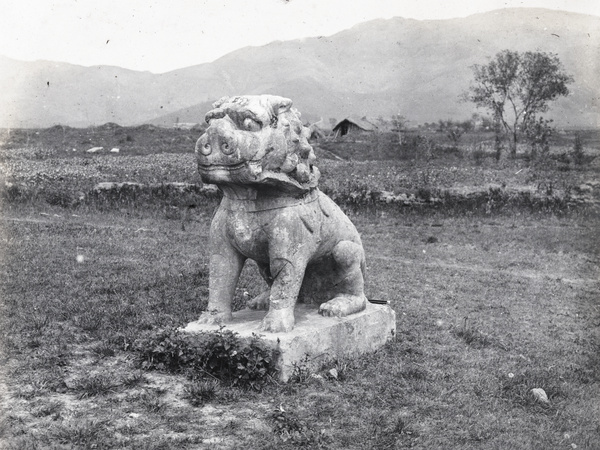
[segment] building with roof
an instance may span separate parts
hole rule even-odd
[[[378,126],[371,122],[365,117],[360,118],[355,116],[351,116],[342,120],[335,125],[333,129],[333,133],[334,137],[344,136],[348,134],[355,134],[367,132],[372,132],[378,130]]]

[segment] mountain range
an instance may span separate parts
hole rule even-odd
[[[510,8],[449,20],[379,19],[362,23],[334,35],[273,42],[259,47],[246,47],[228,54],[215,61],[159,74],[131,70],[110,66],[85,67],[61,62],[42,61],[28,62],[0,57],[0,127],[45,127],[55,125],[86,126],[114,122],[124,126],[145,123],[170,126],[175,122],[200,122],[213,101],[225,95],[270,93],[290,97],[307,121],[339,119],[353,115],[375,117],[402,114],[413,124],[448,119],[467,119],[476,111],[474,105],[460,101],[460,94],[469,88],[473,64],[484,64],[502,49],[556,53],[573,79],[568,97],[557,100],[546,115],[562,127],[600,127],[600,17],[545,9]]]

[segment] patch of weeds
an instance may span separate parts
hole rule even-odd
[[[325,375],[328,379],[337,381],[342,382],[348,379],[349,374],[350,370],[350,366],[348,362],[341,360],[335,360],[333,365],[330,369],[326,369]]]
[[[392,414],[380,412],[372,415],[365,428],[365,436],[370,442],[373,448],[397,448],[398,442],[406,439],[410,439],[417,436],[417,434],[409,421],[401,417],[396,417]]]
[[[184,387],[184,397],[189,401],[192,406],[197,407],[201,406],[213,400],[217,396],[220,384],[217,380],[197,380]]]
[[[29,323],[31,328],[34,333],[39,334],[50,324],[50,319],[49,315],[45,314],[38,313],[34,313],[29,316]]]
[[[113,392],[118,385],[114,383],[114,377],[109,374],[98,373],[92,375],[87,378],[83,378],[76,381],[72,387],[73,390],[78,394],[78,398],[81,399],[107,394]]]
[[[140,371],[137,371],[132,374],[127,376],[123,379],[121,383],[124,387],[128,387],[129,388],[134,387],[146,382],[147,380],[145,375]]]
[[[54,368],[38,371],[35,366],[30,366],[27,373],[20,380],[21,382],[19,386],[15,391],[13,395],[17,398],[28,400],[46,395],[50,392],[60,392],[65,386],[63,379],[62,372],[58,369]]]
[[[112,344],[108,343],[110,342],[103,341],[92,347],[92,352],[101,358],[111,357],[115,356],[115,350]]]
[[[162,396],[162,392],[155,390],[146,390],[141,393],[137,399],[145,410],[152,413],[158,413],[163,409],[165,405],[164,401],[160,397]]]
[[[134,348],[140,355],[142,369],[150,370],[166,370],[172,372],[185,372],[191,369],[192,373],[200,374],[204,373],[217,379],[235,386],[258,389],[273,378],[276,372],[275,363],[278,351],[272,349],[255,334],[249,339],[240,338],[237,334],[231,331],[222,329],[217,332],[208,333],[202,333],[194,335],[182,333],[176,329],[167,329],[135,342]]]
[[[110,422],[107,420],[74,420],[57,426],[50,432],[55,441],[64,445],[70,445],[76,448],[111,448],[111,443],[110,433],[107,428],[110,426]]]
[[[65,382],[63,370],[58,367],[50,366],[50,369],[43,371],[40,376],[39,380],[39,384],[46,390],[52,392],[65,393],[68,389],[68,388]],[[48,363],[52,365],[52,362]]]
[[[37,450],[45,447],[40,444],[41,439],[36,436],[30,435],[20,435],[13,440],[6,442],[2,442],[3,447],[1,448],[4,450]]]
[[[526,407],[533,408],[540,411],[556,411],[556,402],[567,396],[559,383],[559,374],[553,374],[549,371],[528,370],[521,374],[516,374],[511,377],[503,377],[501,381],[501,396],[506,399],[521,406]],[[548,403],[540,401],[533,395],[532,389],[540,388],[544,390],[548,399]]]
[[[310,378],[312,374],[310,367],[310,356],[306,353],[303,358],[299,361],[293,363],[293,368],[292,373],[288,380],[289,383],[303,383],[307,382]]]
[[[453,330],[453,334],[463,340],[468,345],[474,348],[478,348],[479,349],[494,346],[505,349],[503,345],[488,335],[480,331],[469,322],[468,317],[465,317],[461,328],[455,329]]]
[[[117,349],[124,351],[131,351],[134,343],[139,337],[139,330],[131,328],[116,332],[112,333],[108,338],[108,342],[114,346]]]
[[[27,348],[31,349],[35,349],[38,348],[42,345],[43,341],[39,336],[28,336],[28,340],[27,338],[26,343]]]
[[[103,316],[102,311],[95,309],[87,311],[80,315],[76,317],[74,323],[85,331],[93,332],[99,329],[102,324]]]
[[[417,192],[417,196],[426,202],[428,202],[433,198],[433,194],[431,189],[427,187],[420,187]]]
[[[281,405],[276,411],[271,414],[270,418],[273,424],[273,430],[283,442],[287,442],[299,446],[307,446],[313,448],[321,443],[323,437],[318,434],[307,425],[306,421],[301,419],[292,411],[286,411]]]
[[[576,383],[585,385],[600,382],[600,345],[595,345],[592,349],[588,357],[587,363],[583,366],[578,366],[573,369],[570,374],[571,380]]]
[[[393,422],[391,430],[393,433],[401,435],[414,435],[416,434],[410,422],[401,417],[397,417]]]
[[[483,164],[485,157],[486,159],[487,153],[482,149],[477,149],[472,152],[472,156],[474,160],[475,164],[479,166]]]
[[[30,400],[44,393],[44,389],[37,388],[37,387],[31,384],[27,384],[15,390],[14,396],[19,399]]]
[[[422,368],[417,366],[413,364],[411,364],[404,368],[403,368],[400,374],[404,379],[421,380],[425,380],[429,378],[428,372]]]
[[[63,404],[58,401],[54,401],[45,404],[35,409],[32,413],[33,416],[38,418],[51,416],[53,420],[57,420],[61,416],[61,412],[63,408]]]
[[[419,349],[408,345],[406,347],[402,348],[399,350],[401,355],[409,357],[419,356],[423,356],[423,352]]]

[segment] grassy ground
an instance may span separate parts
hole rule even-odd
[[[389,300],[398,314],[397,339],[370,356],[333,362],[313,374],[300,364],[293,383],[271,383],[258,390],[234,388],[203,373],[150,371],[140,365],[140,343],[164,330],[194,321],[206,306],[208,279],[206,245],[211,214],[217,200],[169,183],[199,184],[192,148],[199,131],[123,128],[111,124],[86,130],[56,127],[46,130],[15,130],[1,136],[0,166],[0,449],[56,448],[249,449],[325,448],[329,449],[442,448],[522,449],[600,448],[600,304],[598,300],[600,248],[599,188],[600,150],[597,132],[582,133],[588,164],[576,164],[569,156],[572,135],[557,135],[550,159],[532,162],[522,151],[517,159],[496,158],[491,150],[470,145],[477,136],[464,136],[460,149],[449,147],[433,134],[390,160],[345,161],[321,158],[322,188],[344,206],[361,233],[368,258],[368,297]],[[408,206],[377,201],[372,192],[386,191],[429,198],[443,192],[459,192],[440,208],[429,202]],[[236,293],[236,308],[264,288],[254,265],[247,265]],[[382,158],[392,150],[388,142],[339,142],[333,148],[316,149],[320,156],[348,148],[357,155],[365,145]],[[96,194],[93,186],[104,181],[143,183],[147,188]],[[122,148],[118,154],[87,154],[82,150],[97,145]],[[464,203],[472,192],[489,190],[490,196]],[[539,402],[530,390],[543,388],[550,402]],[[504,202],[515,191],[517,202]]]
[[[72,210],[24,208],[3,213],[1,247],[2,329],[4,356],[1,366],[4,382],[0,434],[4,448],[280,448],[577,448],[600,448],[599,357],[598,250],[600,223],[590,218],[521,215],[474,218],[410,214],[383,217],[373,212],[351,216],[362,234],[368,258],[368,296],[390,300],[398,315],[398,339],[376,353],[359,359],[333,362],[320,373],[300,373],[296,383],[267,385],[260,393],[232,388],[208,378],[191,380],[183,375],[141,370],[131,349],[136,339],[161,327],[179,326],[197,318],[205,304],[207,289],[206,244],[209,214],[194,214],[183,222],[141,213],[132,218],[118,212],[74,214]],[[253,294],[263,289],[252,265],[245,270],[237,295],[240,304],[245,290]],[[537,402],[529,390],[542,387],[549,397],[549,404]],[[339,371],[337,381],[327,375],[333,366]]]

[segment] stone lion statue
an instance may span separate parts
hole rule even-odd
[[[210,266],[208,307],[198,320],[202,323],[226,323],[232,319],[231,303],[242,267],[247,258],[254,260],[268,286],[267,290],[249,302],[249,308],[269,310],[260,325],[263,331],[286,332],[294,328],[294,308],[297,301],[319,304],[319,313],[328,316],[344,316],[364,310],[367,301],[364,292],[365,255],[359,234],[349,219],[332,200],[318,189],[319,172],[315,164],[315,154],[307,139],[308,129],[302,125],[299,112],[293,108],[291,99],[270,95],[221,98],[205,116],[209,127],[196,143],[198,168],[203,182],[217,185],[224,195],[210,227]]]

